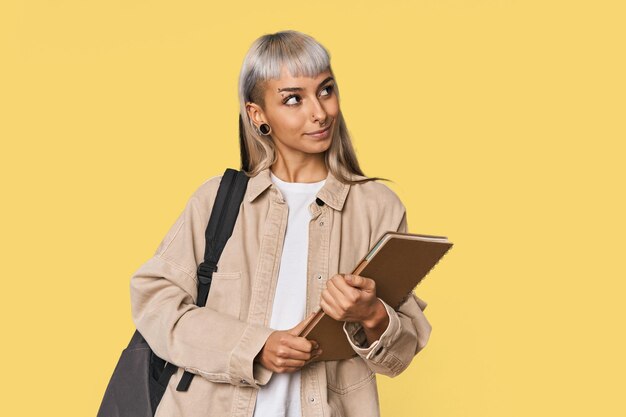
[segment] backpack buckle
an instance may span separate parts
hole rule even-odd
[[[210,284],[212,280],[212,276],[213,272],[217,271],[217,264],[214,262],[205,262],[200,263],[197,269],[197,273],[199,281],[203,284]]]

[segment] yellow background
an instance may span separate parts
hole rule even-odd
[[[129,277],[148,259],[200,182],[239,164],[237,78],[246,49],[259,35],[292,28],[312,35],[329,49],[341,94],[341,104],[365,174],[386,177],[406,205],[410,232],[447,235],[456,245],[415,292],[429,303],[425,312],[434,327],[430,342],[405,373],[394,379],[379,378],[383,416],[623,416],[626,371],[624,325],[624,222],[625,10],[620,1],[463,1],[307,2],[279,1],[214,3],[199,1],[3,1],[0,10],[0,109],[2,212],[2,404],[4,416],[95,416],[109,377],[134,328],[130,315]]]

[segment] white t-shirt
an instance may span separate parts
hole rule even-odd
[[[289,208],[288,218],[276,289],[270,323],[270,328],[277,330],[286,330],[295,326],[305,318],[306,298],[309,224],[312,214],[309,209],[310,204],[315,201],[317,193],[322,187],[326,180],[313,183],[294,183],[282,181],[270,171],[271,179],[281,193]],[[256,402],[254,417],[301,417],[301,409],[300,394],[301,378],[300,371],[292,373],[274,373],[268,383],[259,390]]]

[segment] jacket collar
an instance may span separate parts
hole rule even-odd
[[[336,210],[341,211],[350,188],[350,184],[345,184],[339,181],[329,170],[326,181],[315,197],[320,199],[326,204]],[[250,178],[248,183],[247,194],[248,201],[252,202],[270,186],[275,186],[271,179],[270,172],[270,168],[265,168],[255,176]],[[353,174],[351,177],[355,177]],[[356,178],[360,178],[358,175]]]

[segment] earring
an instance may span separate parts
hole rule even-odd
[[[267,137],[271,131],[271,127],[266,123],[264,123],[259,126],[259,130],[262,135],[266,135]]]

